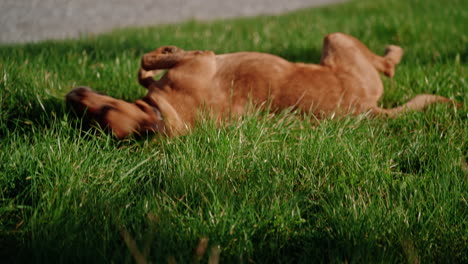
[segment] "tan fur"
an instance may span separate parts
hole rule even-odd
[[[401,47],[389,45],[384,56],[376,55],[354,37],[340,33],[333,33],[324,38],[322,58],[319,65],[289,62],[275,55],[253,52],[245,52],[217,55],[210,51],[186,51],[173,46],[161,47],[143,56],[138,76],[139,83],[148,89],[148,93],[139,104],[145,107],[132,107],[131,104],[95,93],[88,89],[79,96],[73,91],[67,96],[67,100],[99,116],[93,109],[110,103],[118,110],[106,113],[103,123],[111,128],[120,139],[133,132],[152,131],[172,135],[184,134],[196,123],[199,110],[206,110],[219,120],[244,114],[249,100],[256,105],[269,104],[272,111],[292,108],[321,117],[333,114],[357,114],[366,112],[393,117],[408,110],[419,110],[432,103],[452,101],[444,97],[433,95],[419,95],[404,105],[393,109],[380,109],[377,103],[383,93],[383,86],[379,72],[391,77],[395,74],[395,67],[401,60],[403,53]],[[162,70],[168,70],[159,81],[152,78]]]

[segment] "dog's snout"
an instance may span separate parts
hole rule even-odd
[[[67,106],[71,108],[75,114],[82,115],[85,110],[88,106],[83,103],[87,96],[87,94],[90,94],[94,92],[91,88],[83,86],[79,86],[81,87],[77,87],[68,93],[65,97],[67,104]]]
[[[66,96],[66,101],[71,102],[79,102],[85,95],[87,93],[93,91],[88,87],[87,87],[81,86],[83,87],[78,87],[69,92]]]

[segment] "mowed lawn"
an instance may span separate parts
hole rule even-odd
[[[120,30],[107,34],[66,41],[52,41],[35,44],[0,46],[0,263],[55,263],[133,263],[136,256],[151,263],[170,263],[205,262],[218,251],[222,263],[406,263],[468,263],[468,164],[468,113],[467,80],[468,14],[466,1],[414,0],[362,0],[326,7],[299,11],[283,15],[209,22],[188,22],[182,24]],[[397,44],[405,48],[405,55],[394,79],[384,79],[385,92],[380,104],[387,108],[400,105],[419,93],[439,94],[465,104],[460,110],[448,105],[437,105],[393,119],[370,118],[366,116],[330,118],[318,122],[309,122],[314,118],[286,112],[274,116],[258,112],[219,128],[208,120],[200,124],[191,134],[178,138],[153,137],[118,141],[96,129],[80,131],[81,122],[65,107],[64,95],[76,85],[86,85],[115,97],[131,101],[145,94],[145,90],[137,84],[136,75],[141,55],[159,46],[171,44],[187,49],[211,50],[220,53],[248,50],[272,53],[293,61],[318,62],[321,54],[322,38],[330,32],[344,32],[357,37],[380,55],[387,44]],[[199,241],[208,241],[206,253],[196,253]]]

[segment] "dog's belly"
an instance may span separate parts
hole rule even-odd
[[[230,108],[235,113],[241,114],[245,112],[245,106],[249,103],[260,105],[268,103],[273,111],[281,110],[289,108],[298,109],[305,112],[311,112],[317,114],[328,114],[336,110],[341,102],[343,102],[344,91],[341,83],[334,73],[327,68],[320,65],[309,65],[292,63],[274,55],[250,52],[216,55],[217,71],[215,78],[218,87],[229,99]]]

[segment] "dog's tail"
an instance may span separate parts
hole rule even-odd
[[[459,108],[463,105],[452,100],[442,96],[426,94],[419,94],[413,98],[403,105],[393,108],[389,109],[375,108],[374,111],[377,115],[382,115],[387,116],[392,118],[405,113],[409,111],[418,111],[422,110],[429,105],[436,103],[442,103],[454,105]]]

